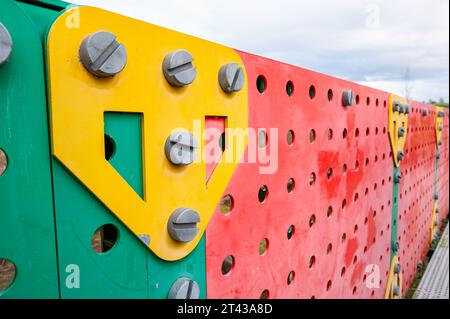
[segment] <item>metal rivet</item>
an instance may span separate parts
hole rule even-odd
[[[150,242],[150,235],[146,234],[143,234],[138,236],[141,241],[147,246],[149,246]]]
[[[404,137],[406,132],[404,127],[399,127],[398,132],[398,136],[399,138]]]
[[[171,215],[168,221],[167,225],[167,229],[169,234],[172,239],[178,242],[188,243],[194,239],[197,235],[199,231],[197,225],[200,221],[200,216],[195,210],[187,208],[177,208]]]
[[[195,159],[195,151],[198,147],[198,143],[194,135],[188,132],[173,132],[167,139],[165,145],[165,153],[167,158],[172,164],[177,165],[188,165],[192,163]]]
[[[400,287],[396,285],[394,285],[393,290],[393,294],[395,297],[399,297],[401,293]]]
[[[394,176],[394,183],[396,183],[396,184],[400,183],[402,176],[403,175],[399,172],[397,172]]]
[[[197,282],[185,277],[183,277],[176,280],[170,289],[168,296],[169,299],[199,299],[200,293],[200,288]]]
[[[354,95],[352,90],[345,90],[342,95],[342,102],[344,107],[352,106],[354,102]]]
[[[0,177],[6,170],[8,165],[8,161],[7,157],[5,153],[1,148],[0,150]]]
[[[395,264],[394,268],[394,272],[395,274],[399,274],[401,270],[401,268],[400,264]]]
[[[163,72],[166,79],[172,86],[178,87],[182,87],[191,84],[195,80],[197,72],[196,68],[192,64],[193,60],[193,56],[185,50],[178,50],[171,53],[166,56],[163,61]]]
[[[227,93],[239,92],[243,88],[245,79],[244,76],[244,72],[242,68],[236,63],[229,63],[224,65],[220,68],[218,77],[220,85],[223,91]]]
[[[1,23],[0,24],[0,65],[1,65],[7,61],[10,56],[12,52],[13,46],[13,42],[9,32],[5,26]]]
[[[117,74],[123,70],[127,62],[127,54],[124,45],[117,42],[116,39],[116,35],[106,31],[99,31],[90,35],[83,40],[79,50],[80,59],[85,68],[91,73],[99,77],[111,77]]]
[[[397,241],[396,240],[393,244],[392,248],[394,252],[398,252],[400,248],[400,243]]]
[[[403,161],[405,156],[405,155],[403,150],[399,150],[397,153],[397,157],[399,161]]]

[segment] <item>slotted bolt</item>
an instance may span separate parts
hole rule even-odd
[[[195,210],[187,208],[177,208],[171,215],[168,221],[167,225],[167,229],[169,234],[172,239],[178,242],[187,243],[193,240],[197,235],[199,231],[197,225],[200,221],[200,216]]]
[[[393,294],[395,297],[399,297],[401,293],[400,287],[396,285],[394,285],[393,290]]]
[[[400,264],[396,264],[394,267],[394,272],[395,274],[399,274],[401,270],[401,268]]]
[[[167,139],[165,145],[165,153],[167,158],[172,164],[177,165],[189,165],[194,161],[195,157],[195,151],[198,147],[198,143],[196,139],[192,133],[186,132],[181,131],[172,133]]]
[[[181,277],[175,281],[170,290],[168,294],[168,299],[199,299],[200,291],[199,286],[197,282],[186,277]]]
[[[399,112],[400,110],[400,103],[395,101],[393,104],[393,112]]]
[[[405,155],[403,150],[399,150],[397,153],[397,157],[399,161],[403,161],[405,156]]]
[[[342,102],[344,107],[348,107],[353,105],[354,101],[354,95],[352,90],[345,90],[342,95]]]
[[[12,52],[13,46],[13,42],[9,32],[5,26],[0,22],[0,65],[1,65],[7,61],[10,56]]]
[[[229,63],[222,66],[219,71],[218,77],[220,85],[223,91],[227,93],[239,92],[243,88],[245,79],[244,76],[244,72],[242,68],[236,63]]]
[[[399,127],[398,132],[398,136],[399,138],[404,137],[406,132],[404,127]]]
[[[397,172],[394,176],[394,183],[396,183],[396,184],[400,183],[402,176],[403,175],[399,172]]]
[[[163,72],[166,79],[172,86],[178,87],[182,87],[191,84],[195,80],[197,72],[196,68],[193,65],[193,56],[188,52],[184,50],[178,50],[166,55],[163,61]]]
[[[8,160],[6,155],[4,151],[0,148],[0,175],[1,177],[6,170],[8,165]]]
[[[91,73],[96,76],[104,78],[105,77],[111,77],[117,74],[123,70],[127,62],[127,54],[124,45],[117,42],[116,39],[116,35],[106,31],[98,31],[86,37],[82,42],[79,51],[80,60],[86,69]]]

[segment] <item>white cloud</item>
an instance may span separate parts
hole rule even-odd
[[[229,0],[225,1],[209,0],[127,0],[73,0],[77,3],[95,6],[230,46],[235,48],[365,84],[399,94],[404,95],[404,73],[409,68],[413,99],[423,100],[443,98],[449,100],[449,0],[394,0],[340,0],[296,1],[292,0],[262,1]]]

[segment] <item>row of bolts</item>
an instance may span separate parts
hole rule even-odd
[[[125,67],[127,60],[126,50],[123,44],[117,43],[115,34],[105,31],[98,31],[88,36],[82,41],[79,51],[80,61],[89,72],[98,77],[111,77],[122,71]],[[196,79],[196,68],[192,65],[193,59],[191,54],[183,49],[167,54],[163,61],[163,72],[168,83],[174,87],[182,87],[190,84]],[[170,217],[167,228],[172,240],[185,243],[192,241],[196,236],[199,230],[196,225],[200,222],[200,216],[195,210],[187,208],[177,208]],[[196,139],[191,133],[183,132],[175,132],[170,135],[165,144],[165,152],[168,159],[173,165],[188,165],[193,162],[195,150],[198,146]],[[222,90],[228,94],[242,90],[244,83],[244,72],[238,64],[233,62],[224,65],[220,68],[218,79]],[[182,298],[193,299],[199,297],[199,285],[194,281],[183,276],[174,283],[169,293],[169,298]],[[11,55],[13,44],[10,34],[4,25],[0,23],[0,65],[6,62]],[[355,102],[352,90],[343,91],[342,101],[344,106],[351,106]],[[392,110],[401,114],[410,114],[409,106],[395,101]],[[405,127],[399,127],[398,132],[398,138],[405,137]],[[151,239],[147,234],[139,237],[148,245]],[[401,173],[397,172],[394,178],[394,183],[399,183],[401,179]],[[400,161],[404,159],[404,151],[399,149],[397,156]],[[4,165],[0,165],[0,176],[6,168],[6,157]],[[395,269],[396,273],[400,273],[400,265],[396,264]],[[394,245],[394,250],[398,252],[399,244],[397,241]],[[399,287],[395,286],[394,295],[399,294]],[[438,117],[444,117],[444,112],[438,112]],[[424,109],[422,115],[427,116],[428,110]],[[437,151],[436,158],[441,157]],[[443,130],[442,124],[438,129]],[[438,145],[442,145],[441,139]]]

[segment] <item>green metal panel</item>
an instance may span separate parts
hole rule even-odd
[[[166,298],[170,287],[177,278],[184,276],[197,280],[201,288],[201,297],[206,298],[205,246],[203,240],[189,256],[180,261],[174,262],[162,261],[149,250],[102,204],[57,161],[53,160],[54,172],[55,198],[58,246],[61,280],[61,298]],[[111,164],[141,197],[143,192],[142,161],[141,114],[133,113],[104,113],[105,135],[105,151]],[[110,251],[102,254],[95,253],[91,246],[91,238],[96,229],[104,224],[113,224],[119,231],[119,239]],[[65,280],[73,275],[70,270],[73,265],[79,268],[80,280],[79,288],[68,287]]]
[[[392,219],[391,238],[390,259],[391,263],[394,256],[395,256],[395,252],[393,250],[394,245],[397,240],[398,218],[398,211],[399,189],[399,183],[397,183],[393,182],[392,207]],[[400,170],[400,168],[394,166],[393,175],[393,179]]]
[[[0,67],[0,147],[6,152],[9,164],[6,171],[0,178],[0,258],[10,259],[15,265],[17,270],[15,279],[11,287],[0,294],[0,298],[59,298],[54,216],[52,200],[52,192],[45,85],[43,53],[41,37],[33,22],[14,1],[2,0],[0,4],[0,20],[8,29],[13,39],[14,47],[9,61]]]

